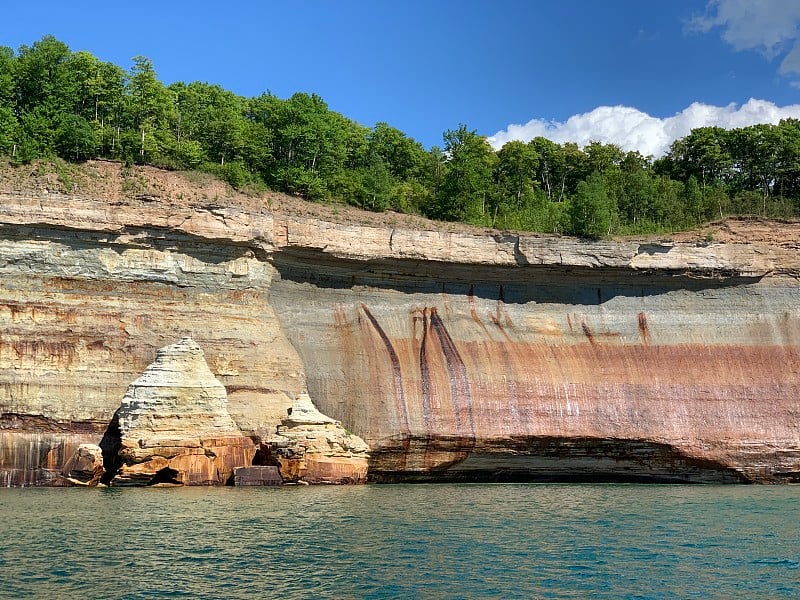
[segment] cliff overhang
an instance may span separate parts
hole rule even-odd
[[[258,440],[273,432],[296,395],[307,388],[323,410],[372,446],[371,471],[380,480],[547,478],[788,481],[800,468],[798,353],[800,342],[798,225],[756,222],[756,237],[600,241],[498,232],[455,232],[337,223],[218,203],[123,199],[0,193],[0,447],[6,484],[42,483],[109,422],[126,386],[145,368],[156,349],[189,334],[208,348],[209,366],[228,390],[232,418],[244,434]]]

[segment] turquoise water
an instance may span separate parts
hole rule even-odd
[[[800,521],[797,517],[799,487],[740,486],[548,485],[374,485],[351,487],[169,489],[0,489],[0,598],[394,598],[800,598]]]

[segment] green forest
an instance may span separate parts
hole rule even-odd
[[[162,84],[150,59],[136,56],[129,71],[84,51],[75,52],[50,35],[15,50],[0,46],[0,153],[15,163],[57,157],[71,161],[104,158],[171,169],[206,171],[239,188],[270,188],[317,202],[344,202],[373,211],[392,210],[488,227],[569,234],[590,237],[687,229],[734,213],[790,218],[800,213],[800,119],[727,130],[716,127],[699,128],[673,143],[667,155],[657,159],[594,141],[582,149],[572,143],[557,144],[540,136],[527,143],[511,141],[495,152],[486,139],[463,124],[444,132],[441,147],[427,148],[383,121],[368,128],[330,109],[317,94],[297,93],[285,100],[266,92],[257,97],[243,98],[217,85],[201,82]]]

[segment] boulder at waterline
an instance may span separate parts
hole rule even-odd
[[[71,457],[67,461],[62,470],[62,474],[65,484],[69,485],[86,486],[94,486],[98,484],[104,474],[104,470],[102,452],[101,448],[95,444],[84,443],[80,445]]]

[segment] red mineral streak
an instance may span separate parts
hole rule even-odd
[[[0,483],[32,485],[46,481],[78,444],[96,442],[97,430],[109,420],[128,384],[147,366],[155,350],[189,333],[201,344],[213,372],[228,389],[231,416],[248,438],[256,439],[285,416],[290,396],[308,388],[319,408],[372,445],[371,473],[378,479],[644,478],[699,481],[800,481],[800,363],[799,224],[740,219],[712,225],[713,244],[697,233],[678,234],[671,240],[588,242],[566,238],[369,227],[273,214],[251,204],[211,211],[205,200],[190,206],[171,197],[146,205],[115,197],[112,211],[109,199],[3,194],[0,205]]]
[[[403,381],[402,372],[399,359],[391,341],[379,324],[366,305],[362,303],[361,308],[380,337],[386,348],[392,367],[393,380],[398,413],[400,418],[400,424],[401,432],[407,435],[409,432],[409,425],[405,397],[403,389]]]
[[[794,415],[800,414],[800,349],[798,345],[652,344],[646,315],[634,313],[633,320],[642,342],[622,344],[620,336],[603,331],[600,337],[584,318],[581,323],[583,342],[561,337],[532,342],[528,338],[515,341],[501,334],[497,341],[467,312],[472,334],[456,326],[463,339],[457,339],[434,306],[413,311],[410,338],[393,338],[392,372],[401,372],[411,443],[400,449],[394,440],[396,432],[375,412],[370,419],[368,442],[373,446],[376,477],[394,479],[402,472],[407,477],[457,477],[474,456],[492,455],[497,472],[505,472],[501,456],[539,456],[542,446],[535,440],[548,439],[564,448],[562,464],[604,456],[613,449],[625,477],[641,472],[667,479],[688,473],[697,480],[761,480],[768,471],[791,472],[792,466],[782,467],[770,447],[798,447]],[[381,372],[370,372],[351,380],[346,370],[343,382],[332,393],[358,397],[355,386],[379,379]],[[750,440],[757,436],[764,449],[756,450]],[[588,440],[575,447],[571,439],[597,440],[595,447]],[[396,460],[405,454],[405,472]],[[625,462],[640,454],[633,468]],[[371,320],[379,318],[369,309]]]

